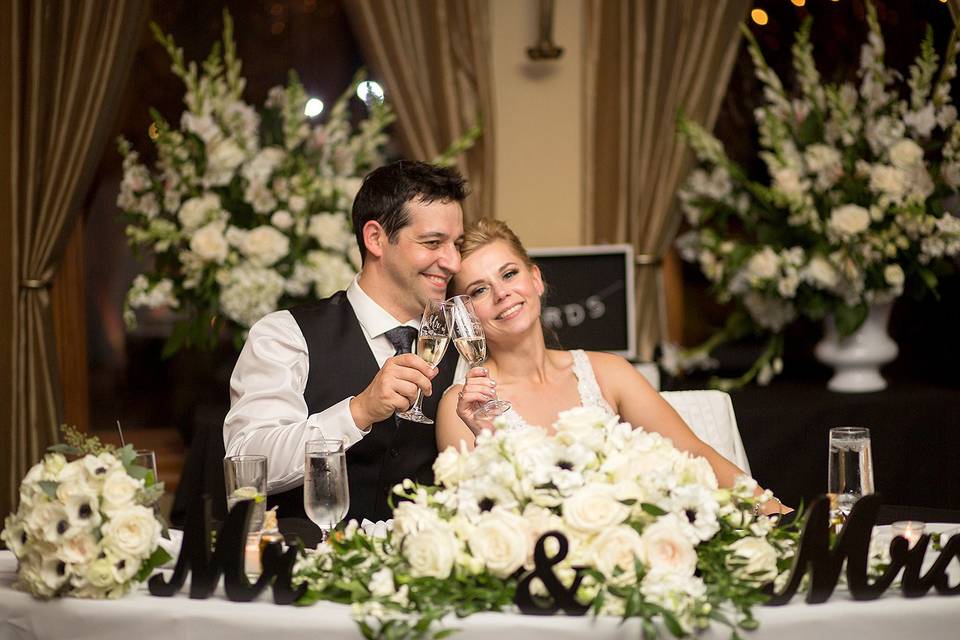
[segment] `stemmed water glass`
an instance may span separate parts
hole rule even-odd
[[[304,509],[309,518],[321,529],[323,542],[327,540],[331,530],[347,515],[350,501],[345,450],[343,441],[339,439],[319,439],[306,442],[305,450],[304,481]]]
[[[471,297],[464,295],[452,297],[447,302],[451,309],[453,329],[453,339],[455,347],[471,368],[481,366],[486,359],[486,343],[481,323],[477,315]],[[511,404],[506,401],[492,398],[479,407],[475,414],[481,417],[494,417],[500,415],[510,409]]]
[[[418,337],[416,352],[431,368],[436,368],[442,359],[448,346],[451,332],[450,307],[445,302],[432,300],[427,303],[422,316]],[[404,419],[424,424],[434,424],[433,420],[422,413],[422,392],[418,392],[416,400],[411,408],[396,415]]]

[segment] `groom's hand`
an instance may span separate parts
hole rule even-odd
[[[356,425],[365,431],[374,423],[385,419],[397,411],[404,411],[413,404],[419,390],[428,396],[432,393],[431,379],[436,375],[438,370],[429,366],[422,358],[413,354],[405,354],[389,358],[368,386],[350,401],[350,410]]]

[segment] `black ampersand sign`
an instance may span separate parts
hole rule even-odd
[[[567,615],[584,615],[591,605],[578,603],[575,596],[583,578],[581,571],[584,567],[572,567],[576,572],[576,576],[570,588],[564,587],[551,568],[562,561],[568,553],[569,545],[565,535],[557,531],[550,531],[543,534],[538,540],[535,548],[534,557],[535,568],[520,579],[517,586],[515,601],[520,610],[525,614],[536,615],[551,615],[562,609]],[[552,600],[548,603],[543,598],[537,599],[530,593],[530,583],[535,578],[539,578],[544,584]],[[545,546],[548,538],[554,538],[559,544],[558,552],[552,557],[548,557]]]

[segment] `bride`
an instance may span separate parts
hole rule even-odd
[[[730,487],[743,471],[698,438],[665,400],[628,361],[618,356],[599,352],[570,351],[547,348],[540,319],[541,299],[545,289],[541,274],[514,233],[501,221],[483,218],[465,232],[461,249],[462,265],[451,284],[456,293],[471,297],[485,335],[489,357],[484,367],[471,369],[462,385],[453,385],[440,401],[437,417],[437,442],[440,452],[449,446],[473,448],[476,436],[484,429],[494,429],[491,419],[477,413],[484,403],[499,396],[513,405],[503,416],[509,428],[554,424],[560,412],[578,406],[597,406],[631,424],[670,438],[677,448],[707,459],[722,487]],[[775,499],[764,504],[764,512],[779,512],[780,502]]]

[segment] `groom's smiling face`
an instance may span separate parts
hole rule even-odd
[[[463,217],[460,203],[453,201],[435,201],[428,203],[415,199],[406,203],[410,223],[401,228],[394,239],[381,244],[384,273],[390,283],[395,302],[412,318],[419,318],[428,300],[444,300],[448,282],[460,269],[459,245],[463,234]]]

